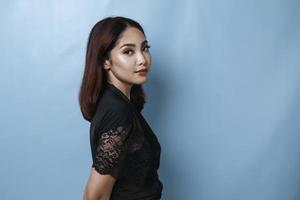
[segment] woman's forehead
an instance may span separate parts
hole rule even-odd
[[[120,36],[117,42],[117,46],[121,47],[120,48],[127,45],[128,46],[133,46],[142,44],[147,43],[147,40],[146,40],[144,35],[139,29],[135,28],[127,28]]]

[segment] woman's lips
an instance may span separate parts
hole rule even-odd
[[[141,70],[137,71],[138,74],[142,76],[145,76],[147,74],[148,70],[146,69]]]
[[[147,72],[149,70],[145,69],[143,69],[138,71],[136,72]]]

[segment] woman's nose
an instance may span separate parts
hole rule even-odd
[[[138,65],[142,65],[140,64],[145,65],[146,63],[146,59],[143,53],[138,53]]]

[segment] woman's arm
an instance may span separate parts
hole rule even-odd
[[[86,186],[84,193],[83,200],[109,200],[110,198],[111,192],[113,188],[114,184],[116,180],[113,176],[109,175],[102,175],[97,172],[94,168],[91,168],[91,173]]]

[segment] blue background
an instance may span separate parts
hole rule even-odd
[[[159,173],[164,186],[163,200],[300,200],[300,11],[300,0],[275,0],[231,1],[213,0],[191,1],[152,0],[116,1],[112,0],[92,1],[51,0],[47,1],[29,0],[1,1],[0,12],[1,31],[0,68],[0,124],[0,192],[2,200],[25,200],[81,199],[90,172],[91,160],[89,141],[89,123],[83,119],[79,109],[78,94],[83,71],[85,51],[89,31],[96,22],[104,17],[120,15],[135,19],[144,27],[153,58],[152,70],[144,87],[147,94],[147,101],[143,114],[159,139],[162,147],[161,162]]]

